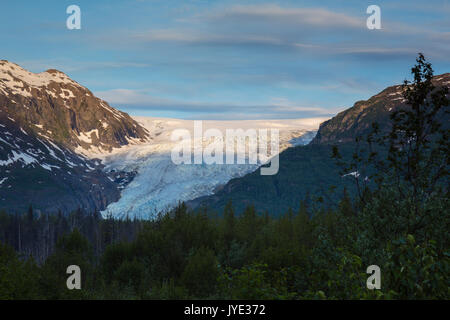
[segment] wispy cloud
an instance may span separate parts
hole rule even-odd
[[[205,33],[194,30],[166,29],[159,29],[155,30],[151,30],[147,32],[134,35],[133,37],[138,40],[146,42],[174,42],[191,44],[220,45],[246,45],[257,44],[278,46],[283,45],[291,45],[278,38],[261,35],[233,35],[221,34]]]
[[[296,50],[313,55],[319,54],[323,56],[344,55],[354,56],[361,59],[371,60],[380,58],[387,59],[405,58],[417,53],[418,39],[429,47],[430,54],[436,55],[445,48],[441,48],[441,41],[448,39],[448,33],[402,22],[383,19],[382,30],[370,31],[366,28],[366,20],[367,16],[363,13],[357,16],[323,8],[306,8],[284,7],[277,4],[262,4],[260,5],[239,5],[226,8],[205,10],[192,16],[178,19],[175,27],[151,29],[146,31],[139,31],[130,37],[136,41],[146,43],[167,43],[185,45],[198,45],[214,47],[225,46],[232,46],[243,48],[250,46]]]
[[[287,98],[283,97],[273,97],[265,104],[259,104],[228,102],[223,101],[219,103],[210,102],[186,101],[156,97],[143,91],[124,89],[114,89],[112,90],[95,92],[95,94],[113,105],[132,110],[138,110],[142,112],[158,111],[186,112],[196,117],[201,115],[207,119],[221,119],[225,114],[228,119],[236,118],[236,114],[241,113],[244,109],[248,119],[264,118],[268,119],[273,118],[298,118],[316,116],[328,116],[334,114],[336,110],[325,109],[318,106],[305,106],[300,103],[291,101]]]
[[[249,5],[245,6],[239,5],[218,12],[214,12],[203,15],[198,15],[193,19],[204,20],[216,23],[221,22],[235,23],[244,21],[248,23],[262,22],[267,23],[280,22],[284,24],[296,25],[298,26],[305,25],[317,27],[358,28],[364,25],[364,19],[360,17],[354,17],[347,14],[336,12],[321,8],[284,8],[275,4],[263,4],[261,5]]]
[[[262,5],[234,6],[220,10],[208,10],[190,17],[178,19],[179,26],[175,28],[157,29],[152,29],[145,32],[139,32],[132,37],[137,40],[147,42],[167,42],[212,45],[250,45],[257,44],[273,46],[288,46],[306,48],[315,48],[314,44],[306,43],[298,40],[313,30],[324,29],[336,31],[346,29],[361,29],[365,27],[365,20],[361,17],[355,17],[347,14],[335,12],[321,8],[285,8],[272,4],[260,4]]]

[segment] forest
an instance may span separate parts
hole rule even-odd
[[[97,213],[86,213],[79,210],[68,215],[35,213],[32,207],[23,215],[0,212],[0,299],[450,299],[449,277],[450,272],[448,168],[449,164],[449,130],[438,120],[449,116],[448,88],[434,88],[432,83],[433,69],[420,54],[413,69],[414,82],[404,84],[404,96],[411,108],[392,112],[390,132],[381,132],[375,122],[371,135],[357,138],[351,160],[342,156],[338,144],[330,155],[342,169],[342,173],[354,172],[352,190],[345,188],[335,205],[321,205],[321,198],[300,202],[298,210],[289,209],[282,214],[269,212],[259,215],[251,204],[241,211],[235,211],[231,200],[220,213],[204,207],[193,211],[183,203],[150,221],[104,219]],[[82,290],[68,290],[66,269],[69,265],[77,265],[81,268]],[[369,290],[366,285],[368,275],[365,270],[371,265],[378,265],[381,271],[381,289]]]

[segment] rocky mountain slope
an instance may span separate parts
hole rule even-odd
[[[311,143],[314,144],[332,144],[349,142],[353,142],[355,137],[367,134],[370,131],[372,122],[378,122],[382,130],[387,130],[389,127],[389,116],[391,112],[398,108],[402,108],[406,107],[402,92],[402,85],[398,85],[389,87],[367,100],[356,102],[352,107],[341,112],[331,119],[322,123],[316,136]],[[440,87],[445,86],[450,87],[450,73],[434,76],[433,82],[436,87]]]
[[[29,72],[15,64],[4,60],[0,60],[0,111],[6,113],[23,127],[27,127],[40,137],[46,137],[71,149],[105,152],[127,144],[131,141],[145,141],[148,135],[145,129],[140,126],[128,115],[111,107],[104,101],[94,96],[91,91],[72,80],[62,72],[55,70],[50,70],[37,74]]]
[[[273,214],[284,214],[289,208],[298,209],[301,200],[307,200],[311,204],[319,202],[310,200],[316,199],[331,204],[334,198],[338,199],[342,194],[344,187],[348,187],[350,191],[354,188],[351,175],[341,176],[335,162],[331,157],[332,145],[340,143],[340,152],[345,157],[350,157],[354,150],[354,143],[356,136],[368,133],[371,127],[372,122],[377,121],[383,131],[389,128],[389,116],[392,111],[406,105],[401,92],[401,85],[389,87],[366,101],[355,102],[354,106],[340,113],[331,119],[322,123],[316,136],[309,145],[290,148],[280,154],[280,170],[276,176],[260,176],[257,171],[240,178],[232,179],[220,190],[213,195],[199,198],[187,203],[194,208],[204,205],[221,212],[227,202],[231,200],[238,211],[242,211],[247,205],[255,205],[256,209],[261,212],[267,210]],[[435,86],[450,86],[450,72],[434,77]],[[450,122],[448,117],[441,120],[447,127]],[[337,187],[333,193],[329,192],[331,186]]]
[[[111,107],[104,101],[96,97],[87,89],[57,70],[49,70],[37,74],[28,72],[16,64],[0,59],[0,209],[15,212],[25,211],[30,205],[39,210],[54,212],[58,210],[68,212],[80,208],[90,211],[103,210],[110,202],[119,199],[120,190],[133,174],[116,172],[106,174],[100,162],[83,156],[106,152],[134,143],[147,141],[149,135],[147,131],[126,114]]]

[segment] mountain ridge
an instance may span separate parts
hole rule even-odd
[[[396,109],[406,107],[405,100],[402,95],[402,85],[394,85],[386,88],[377,94],[366,100],[357,101],[353,106],[339,113],[334,117],[322,123],[320,126],[316,136],[311,142],[311,144],[336,144],[346,142],[352,142],[356,136],[362,136],[368,133],[371,129],[371,122],[377,122],[383,127],[379,128],[384,131],[388,130],[389,126],[389,114]],[[450,87],[450,73],[433,76],[433,83],[436,87],[443,86]]]

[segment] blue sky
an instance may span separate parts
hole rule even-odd
[[[360,0],[306,1],[161,0],[121,1],[9,1],[2,1],[0,16],[0,59],[6,59],[19,64],[30,71],[39,72],[52,68],[61,70],[115,107],[134,115],[196,119],[279,119],[330,116],[353,105],[355,101],[368,98],[389,85],[401,83],[408,75],[417,53],[422,51],[432,63],[436,74],[450,72],[450,1],[435,0],[423,1],[364,1]],[[67,30],[66,25],[66,7],[76,3],[81,9],[82,30]],[[366,26],[366,9],[371,3],[381,7],[381,30],[368,30]]]

